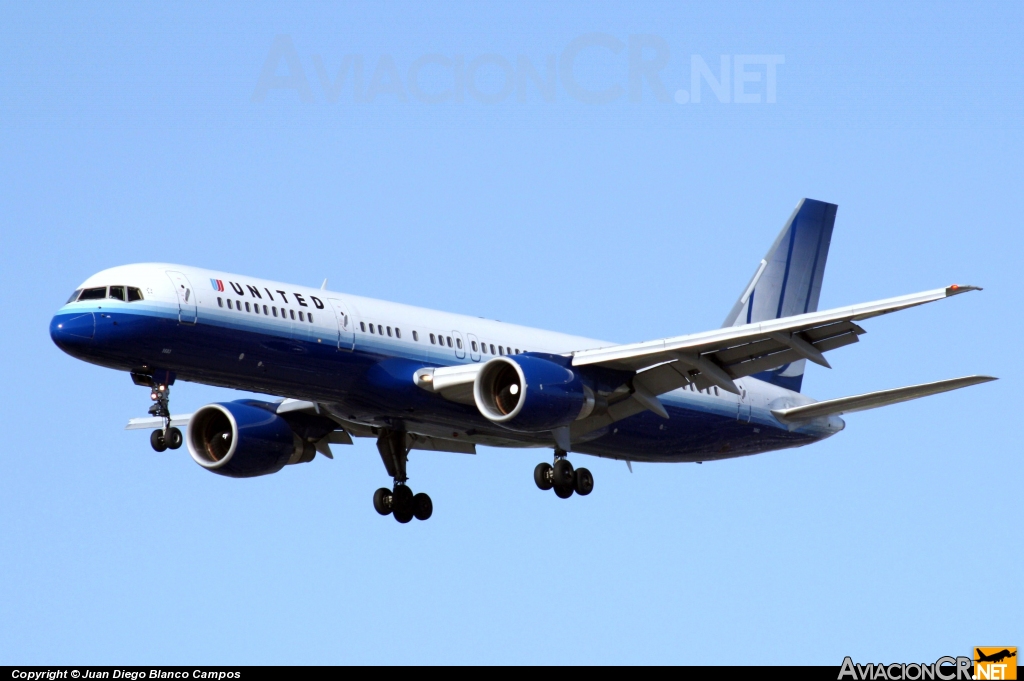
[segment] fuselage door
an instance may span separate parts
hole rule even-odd
[[[457,330],[453,330],[452,335],[455,342],[455,354],[458,359],[464,359],[466,356],[466,351],[465,342],[461,333]]]
[[[328,302],[333,311],[337,326],[338,334],[337,347],[341,350],[348,351],[352,351],[354,347],[355,336],[354,333],[353,322],[348,311],[347,307],[341,300],[331,298]]]
[[[751,404],[745,388],[741,388],[741,393],[738,397],[738,401],[737,405],[738,409],[737,414],[737,420],[742,422],[749,423],[751,419]]]
[[[467,334],[467,340],[469,343],[469,350],[471,361],[478,362],[481,358],[481,354],[479,350],[479,345],[477,337],[473,334]]]
[[[196,293],[194,289],[187,278],[183,273],[174,271],[166,271],[176,291],[179,309],[179,321],[184,324],[195,324],[197,321],[197,306]]]

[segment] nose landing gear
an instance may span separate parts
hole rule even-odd
[[[414,494],[407,484],[406,468],[409,449],[406,445],[406,433],[400,430],[384,429],[379,434],[377,446],[388,473],[394,480],[393,489],[379,488],[373,495],[374,508],[381,515],[393,515],[396,521],[403,524],[410,522],[414,518],[422,521],[431,518],[433,508],[431,498],[425,493]]]
[[[162,452],[168,449],[174,450],[180,448],[183,442],[182,432],[176,427],[170,426],[171,418],[169,407],[169,398],[170,386],[166,384],[153,382],[151,386],[151,398],[154,403],[148,411],[150,415],[164,419],[164,427],[153,431],[150,438],[150,442],[153,449],[158,452]]]
[[[594,485],[594,478],[588,469],[584,468],[573,469],[572,464],[568,461],[566,452],[556,448],[554,464],[540,463],[534,468],[534,481],[538,488],[545,491],[553,489],[557,497],[567,499],[575,493],[585,497],[592,492]]]

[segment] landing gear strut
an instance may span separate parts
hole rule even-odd
[[[554,464],[540,463],[534,468],[534,481],[538,488],[545,491],[552,489],[559,498],[567,499],[575,493],[584,496],[590,494],[594,486],[594,477],[587,468],[574,469],[566,457],[567,453],[560,449],[555,449]]]
[[[181,432],[178,428],[170,426],[169,395],[170,389],[168,384],[153,383],[150,398],[155,402],[148,411],[150,415],[164,419],[164,427],[153,431],[150,438],[150,442],[153,449],[158,452],[162,452],[168,449],[176,450],[183,444],[183,437]]]
[[[433,508],[431,498],[425,493],[414,494],[408,486],[406,469],[409,449],[406,444],[406,432],[395,429],[382,429],[378,438],[377,447],[388,473],[394,480],[393,489],[380,488],[373,494],[373,502],[375,510],[382,515],[392,514],[399,523],[409,523],[414,517],[422,521],[431,518]]]

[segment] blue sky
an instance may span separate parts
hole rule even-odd
[[[3,2],[0,35],[0,276],[4,292],[0,405],[4,428],[0,509],[0,663],[811,663],[929,661],[982,645],[1022,645],[1021,547],[1019,351],[1024,80],[1019,49],[1024,13],[1020,4],[738,4],[712,9],[679,3],[424,3],[107,5]],[[816,446],[705,465],[634,465],[587,459],[597,483],[592,496],[562,501],[533,487],[531,468],[547,454],[481,448],[478,457],[422,452],[410,457],[411,485],[434,498],[433,519],[405,527],[372,512],[371,493],[388,480],[370,440],[266,478],[240,481],[209,475],[182,452],[153,453],[143,433],[122,431],[127,418],[145,414],[149,397],[125,376],[63,356],[48,338],[48,319],[83,278],[108,266],[146,260],[185,263],[332,289],[625,342],[718,327],[796,202],[804,195],[840,204],[821,300],[822,309],[958,283],[982,285],[985,291],[871,321],[862,342],[829,355],[834,369],[809,368],[804,391],[825,398],[974,373],[996,374],[1000,382],[848,417],[846,432]],[[171,404],[182,412],[236,393],[179,383]],[[693,66],[721,79],[723,54],[731,86],[716,93],[701,75],[701,102],[693,102]],[[775,63],[775,102],[768,103],[768,61]]]

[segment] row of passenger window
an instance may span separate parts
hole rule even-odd
[[[396,327],[393,330],[391,326],[385,326],[378,324],[371,323],[367,326],[366,322],[360,322],[360,328],[362,332],[367,332],[367,327],[370,334],[385,335],[385,328],[387,337],[395,336],[400,339],[402,337],[400,328]],[[413,330],[413,339],[418,342],[418,333]]]
[[[296,320],[296,310],[288,309],[281,307],[280,312],[276,306],[268,306],[264,304],[245,302],[228,298],[226,302],[227,309],[233,309],[239,311],[243,311],[243,304],[245,312],[260,314],[262,309],[262,314],[268,316],[279,317],[283,319],[287,319]],[[298,313],[298,321],[306,321],[313,323],[313,314],[299,310]],[[219,307],[225,307],[225,299],[218,297],[217,299]]]
[[[143,300],[143,294],[139,288],[120,285],[115,286],[99,287],[76,290],[67,301],[69,303],[77,301],[112,299],[128,302],[132,302]]]
[[[713,394],[716,396],[719,396],[719,390],[717,386],[714,386],[710,388],[701,389],[697,389],[693,383],[691,383],[684,387],[684,390],[687,389],[692,392],[698,392],[710,395],[714,390]]]
[[[496,350],[495,344],[479,343],[474,340],[471,344],[472,351],[487,354],[495,355],[520,354],[520,349],[498,345]],[[398,338],[402,337],[400,328],[371,323],[360,322],[360,331],[372,334]],[[430,344],[461,350],[464,348],[462,339],[438,334],[429,333]],[[412,336],[414,341],[419,342],[419,333],[413,329]]]

